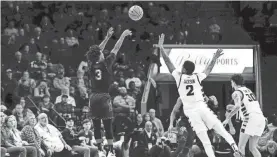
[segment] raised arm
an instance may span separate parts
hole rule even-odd
[[[204,73],[205,73],[207,77],[211,72],[215,65],[217,59],[222,55],[223,55],[222,51],[224,51],[222,49],[218,49],[216,53],[214,55],[210,63],[208,64],[203,72]]]
[[[163,34],[162,33],[159,37],[159,41],[158,45],[160,49],[160,51],[165,62],[171,74],[175,69],[176,69],[174,65],[171,61],[169,57],[166,53],[164,48],[163,47],[164,39],[165,35]]]
[[[103,40],[99,46],[99,47],[101,50],[101,52],[104,50],[107,43],[113,34],[114,32],[114,31],[112,27],[110,28],[109,29],[106,36],[105,35],[105,39]]]
[[[115,54],[115,56],[116,56],[118,52],[121,47],[124,40],[126,36],[132,35],[132,32],[131,31],[127,29],[128,30],[126,30],[122,33],[120,37],[116,43],[114,47],[111,51],[111,53]]]
[[[228,124],[228,123],[231,119],[239,110],[241,106],[242,102],[241,99],[242,101],[242,95],[239,91],[235,91],[232,95],[232,99],[233,99],[235,104],[234,108],[226,118],[226,119],[223,123],[224,125]]]

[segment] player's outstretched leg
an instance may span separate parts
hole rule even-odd
[[[109,148],[109,152],[113,152],[113,136],[112,123],[112,119],[106,119],[104,120],[103,118],[103,123],[106,135],[107,141]]]
[[[234,152],[234,156],[236,157],[240,157],[242,156],[240,152],[238,147],[233,138],[226,130],[222,124],[222,123],[219,122],[215,124],[213,128],[217,134],[218,134],[224,138],[229,144],[232,148]]]
[[[99,151],[102,151],[102,147],[101,145],[102,141],[101,132],[101,119],[93,119],[94,130],[94,134],[97,145]]]
[[[203,146],[208,157],[215,157],[215,154],[212,146],[210,140],[206,131],[202,131],[198,133],[197,136],[200,140],[203,145]]]
[[[256,157],[261,157],[261,153],[260,152],[257,148],[258,142],[260,138],[259,136],[253,136],[249,138],[249,149],[253,156]]]

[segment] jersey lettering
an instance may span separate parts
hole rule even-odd
[[[102,71],[100,69],[96,69],[95,72],[95,79],[99,81],[100,80],[102,80]]]

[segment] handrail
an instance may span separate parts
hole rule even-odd
[[[38,111],[41,111],[37,105],[35,103],[28,95],[27,97],[33,105]],[[61,117],[55,109],[52,110],[55,112],[62,120],[64,120],[65,123],[65,120],[62,116]],[[47,119],[50,120],[51,123],[55,125],[55,127],[58,127],[58,125],[50,118]]]

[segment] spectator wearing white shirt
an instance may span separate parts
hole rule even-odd
[[[126,84],[127,89],[129,89],[129,84],[131,81],[135,82],[136,87],[139,89],[140,89],[142,84],[141,80],[137,77],[135,77],[135,74],[133,69],[129,69],[128,73],[129,73],[128,77],[125,82]]]
[[[9,36],[15,35],[18,36],[18,31],[15,27],[14,24],[15,26],[14,21],[10,21],[7,28],[5,28],[4,33],[4,35]]]
[[[63,95],[67,95],[68,96],[67,103],[70,104],[74,107],[76,107],[76,103],[74,98],[69,95],[69,88],[63,88],[61,94],[61,95],[56,98],[55,104],[62,102],[62,97]]]
[[[70,86],[70,78],[66,77],[64,77],[64,73],[65,73],[64,67],[59,67],[58,72],[57,77],[54,78],[53,82],[54,88],[61,90],[65,88],[69,88]]]
[[[62,136],[62,135],[57,128],[50,124],[48,124],[48,118],[46,114],[44,113],[42,113],[38,115],[38,123],[34,128],[38,133],[42,140],[42,141],[46,147],[47,151],[47,156],[52,156],[53,153],[60,152],[64,150],[64,148],[70,151],[71,151],[72,148],[65,142]]]
[[[73,34],[73,30],[71,29],[68,30],[68,35],[65,39],[68,46],[71,47],[76,46],[74,45],[79,45],[79,43],[78,38],[74,37]]]

